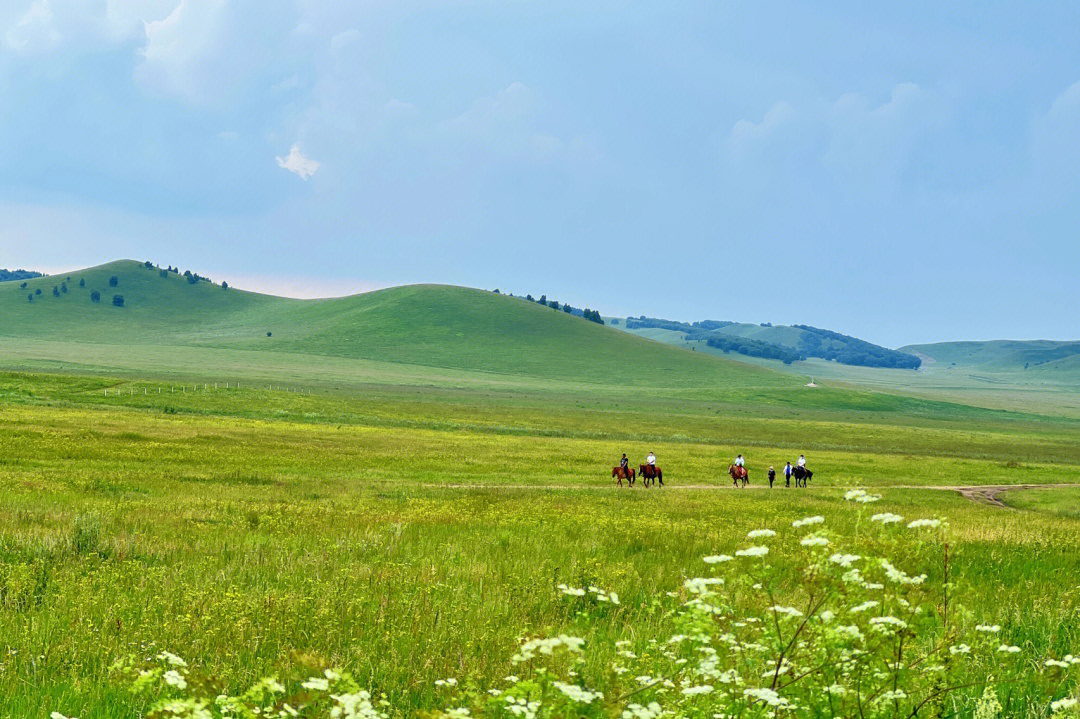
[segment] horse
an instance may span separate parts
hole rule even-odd
[[[650,480],[652,480],[652,485],[656,485],[657,480],[660,486],[664,486],[662,475],[662,471],[659,466],[642,464],[639,467],[639,473],[643,479],[643,484],[647,489],[650,485]]]
[[[611,476],[614,478],[618,478],[617,486],[622,486],[622,480],[625,478],[628,482],[628,486],[632,487],[634,485],[635,477],[635,470],[631,467],[613,466]]]
[[[795,466],[793,475],[795,479],[797,489],[800,485],[804,488],[807,488],[807,482],[813,477],[813,472],[803,467]]]
[[[744,467],[731,464],[733,465],[729,465],[729,474],[733,480],[733,486],[737,488],[739,487],[739,480],[743,481],[741,486],[745,487],[748,483],[748,470]]]

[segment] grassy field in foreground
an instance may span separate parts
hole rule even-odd
[[[182,390],[174,383],[89,376],[0,374],[0,716],[46,716],[54,709],[86,719],[131,717],[146,704],[111,678],[107,666],[127,653],[178,652],[232,689],[297,664],[335,665],[351,670],[364,685],[386,693],[398,717],[435,702],[433,680],[447,676],[492,681],[508,673],[516,637],[527,631],[549,632],[572,626],[576,619],[555,588],[561,581],[617,589],[623,602],[593,629],[609,639],[649,637],[661,627],[653,602],[699,568],[701,555],[732,550],[750,528],[779,527],[807,514],[823,514],[836,540],[858,549],[865,540],[866,512],[839,497],[846,486],[1080,481],[1072,421],[901,400],[869,393],[864,408],[827,403],[806,408],[734,393],[728,401],[656,390],[615,404],[603,387],[432,383],[352,384],[342,391],[315,384],[306,393],[256,387]],[[885,489],[876,511],[950,519],[956,601],[979,611],[967,620],[999,623],[1004,641],[1060,656],[1080,645],[1080,520],[1052,511],[1057,499],[1016,513],[974,504],[951,492]],[[805,452],[817,474],[810,491],[679,490],[680,484],[726,485],[723,469],[737,450],[747,455],[759,486],[765,464]],[[640,455],[657,450],[671,489],[614,490],[607,472],[621,450]]]

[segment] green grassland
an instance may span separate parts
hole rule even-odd
[[[697,570],[701,556],[731,549],[751,528],[779,527],[807,514],[824,514],[835,537],[858,549],[867,539],[864,512],[840,498],[848,486],[876,487],[885,497],[875,508],[911,517],[948,516],[955,601],[977,612],[964,620],[1000,623],[1003,640],[1057,656],[1080,649],[1080,518],[1068,510],[1076,489],[1013,491],[1003,496],[1016,510],[986,506],[934,487],[964,484],[1080,484],[1079,420],[1035,402],[994,409],[927,388],[921,393],[838,379],[807,389],[804,376],[653,342],[514,299],[474,290],[421,286],[327,301],[286,300],[167,277],[130,262],[72,274],[68,294],[51,297],[57,277],[39,278],[44,297],[27,303],[25,289],[0,287],[0,717],[45,717],[55,709],[85,719],[133,718],[147,703],[121,686],[107,668],[125,654],[173,650],[234,691],[267,674],[310,665],[349,668],[366,687],[386,692],[396,717],[436,704],[433,680],[448,676],[492,682],[509,672],[516,636],[570,628],[577,619],[555,589],[561,581],[617,589],[623,601],[593,628],[606,638],[650,637],[660,629],[654,601]],[[609,471],[622,451],[637,459],[656,450],[668,487],[614,489]],[[805,452],[816,474],[809,490],[762,489],[764,469]],[[747,456],[755,490],[732,490],[724,470],[737,451]],[[108,306],[107,280],[117,273],[125,307]],[[90,287],[102,289],[102,304],[89,302]]]

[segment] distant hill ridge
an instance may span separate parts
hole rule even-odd
[[[625,320],[624,326],[627,330],[658,329],[679,333],[683,342],[704,342],[708,346],[727,352],[734,352],[748,356],[780,360],[786,364],[815,357],[850,365],[872,367],[917,369],[922,361],[912,353],[887,348],[847,335],[806,325],[774,326],[770,323],[756,325],[727,321],[708,320],[690,323],[641,316]]]
[[[998,371],[1029,370],[1043,372],[1067,371],[1075,372],[1080,364],[1080,341],[1028,340],[993,340],[932,343],[906,346],[905,351],[916,352],[933,360],[935,364],[944,367],[956,366]]]
[[[54,276],[0,285],[0,339],[7,341],[35,340],[68,342],[75,362],[82,343],[116,347],[121,354],[126,346],[170,347],[175,346],[316,355],[581,381],[673,387],[745,386],[790,387],[793,378],[772,370],[652,342],[552,308],[483,290],[439,285],[411,285],[340,298],[303,300],[260,294],[214,284],[204,278],[147,263],[126,260]]]

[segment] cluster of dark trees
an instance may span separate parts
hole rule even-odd
[[[916,369],[922,362],[913,355],[883,347],[846,335],[805,325],[793,325],[802,331],[798,348],[755,339],[741,337],[722,331],[738,322],[709,320],[689,323],[642,316],[626,319],[626,329],[655,328],[684,332],[687,341],[705,341],[708,346],[749,356],[781,360],[786,364],[813,357],[859,366]],[[772,327],[771,323],[761,323],[761,327]]]
[[[843,334],[806,325],[793,325],[804,332],[800,341],[800,349],[807,357],[817,357],[845,364],[860,366],[907,369],[918,369],[922,361],[916,356],[903,352],[886,348]]]
[[[549,307],[555,310],[574,315],[599,324],[604,324],[603,320],[599,312],[588,308],[582,309],[574,307],[566,303],[561,304],[554,300],[548,300],[545,294],[538,299],[534,298],[531,294],[527,294],[523,299],[527,301],[532,302]],[[500,294],[497,288],[493,293]],[[507,296],[514,297],[512,293]]]
[[[52,292],[53,297],[59,298],[69,293],[68,283],[74,280],[69,276],[58,285],[53,285]],[[123,307],[125,303],[124,296],[118,293],[113,295],[112,304],[118,307]],[[27,295],[28,302],[33,303],[35,299],[43,295],[41,287],[36,289]],[[97,290],[92,290],[89,295],[91,302],[95,303],[99,303],[101,299],[101,293]],[[119,283],[119,277],[114,275],[109,278],[108,282],[110,287],[117,287]],[[85,278],[79,278],[78,285],[81,288],[86,288],[86,283]],[[25,289],[27,285],[26,281],[21,283],[20,287]]]
[[[26,280],[44,276],[42,273],[20,269],[14,270],[0,269],[0,282],[11,281]],[[21,287],[25,288],[25,282]]]

